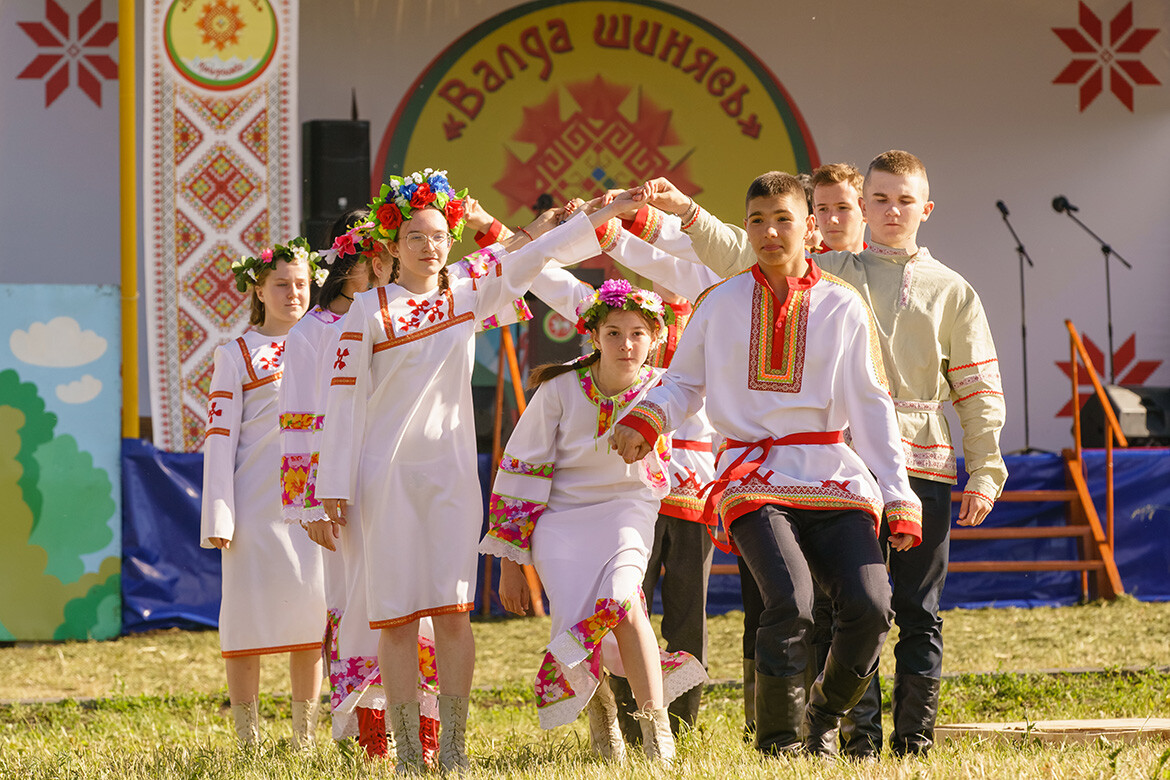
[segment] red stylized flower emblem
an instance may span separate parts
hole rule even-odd
[[[336,353],[336,359],[333,365],[335,370],[341,370],[345,368],[347,364],[344,358],[350,354],[347,348],[343,350],[343,349],[339,347]]]
[[[45,21],[17,22],[19,26],[42,51],[17,75],[17,79],[45,79],[45,107],[50,106],[70,85],[70,62],[75,65],[78,86],[97,106],[101,107],[101,79],[114,80],[118,77],[118,64],[104,52],[95,52],[94,49],[107,49],[116,40],[118,28],[116,22],[101,22],[101,0],[94,0],[78,14],[75,37],[70,34],[71,24],[70,16],[55,0],[45,0]]]
[[[1119,385],[1144,385],[1146,381],[1162,364],[1162,360],[1136,360],[1136,333],[1133,333],[1115,352],[1113,358],[1113,368]],[[1107,381],[1105,353],[1090,337],[1082,335],[1083,343],[1096,371],[1103,382]],[[1083,366],[1078,366],[1079,396],[1082,408],[1093,392],[1093,386]],[[1057,413],[1055,417],[1071,417],[1073,413],[1073,403],[1071,397]],[[1070,361],[1055,361],[1058,368],[1070,379],[1072,374]]]
[[[1136,28],[1133,21],[1133,3],[1129,2],[1110,20],[1107,40],[1102,20],[1083,2],[1079,2],[1079,28],[1051,28],[1074,55],[1072,60],[1054,80],[1053,84],[1079,84],[1080,111],[1084,111],[1102,92],[1106,74],[1108,74],[1110,91],[1132,112],[1134,108],[1134,86],[1160,85],[1160,81],[1137,57],[1158,32],[1158,28]]]
[[[208,427],[212,426],[217,416],[222,416],[223,410],[218,407],[217,402],[213,400],[209,408],[208,423]]]

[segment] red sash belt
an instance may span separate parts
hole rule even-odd
[[[703,441],[680,439],[675,438],[670,441],[673,449],[702,451],[705,452],[712,452],[712,446],[709,441]]]
[[[731,483],[742,479],[757,470],[766,460],[772,448],[776,446],[805,445],[820,445],[844,443],[843,431],[814,432],[793,433],[780,438],[769,438],[753,442],[745,442],[729,439],[725,440],[725,450],[742,449],[742,453],[724,469],[719,477],[700,491],[700,497],[707,494],[701,521],[705,524],[716,546],[724,552],[733,552],[733,544],[721,542],[712,527],[718,524],[717,508],[725,490]],[[749,459],[749,453],[758,449],[760,454]],[[730,541],[729,532],[725,525],[723,535]]]

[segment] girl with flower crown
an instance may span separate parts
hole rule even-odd
[[[329,273],[321,287],[318,302],[288,333],[279,398],[282,455],[281,466],[281,495],[285,521],[299,523],[323,550],[327,620],[323,646],[328,667],[333,739],[356,737],[370,759],[385,758],[389,752],[385,716],[385,701],[376,654],[379,632],[369,629],[365,605],[364,553],[360,522],[354,522],[344,530],[328,518],[315,492],[320,433],[324,426],[325,400],[342,320],[356,294],[387,282],[392,261],[385,247],[371,237],[372,215],[365,208],[348,211],[334,223],[332,248],[322,253],[322,262],[329,262]],[[420,676],[419,693],[422,706],[419,729],[424,752],[437,750],[437,684],[433,673]],[[428,620],[419,633],[419,659],[434,659],[434,643]]]
[[[459,237],[466,217],[465,192],[455,193],[443,172],[429,170],[403,178],[393,177],[370,207],[377,223],[375,235],[386,243],[395,263],[389,285],[355,295],[333,358],[316,491],[332,520],[343,521],[346,503],[358,504],[366,543],[368,614],[371,628],[381,629],[378,656],[400,768],[420,768],[422,763],[417,728],[419,706],[416,695],[418,621],[425,616],[433,619],[439,680],[440,764],[446,770],[468,768],[464,737],[475,650],[469,622],[477,565],[476,544],[482,517],[470,383],[476,322],[507,313],[551,258],[583,260],[599,252],[591,218],[580,216],[553,230],[559,214],[548,211],[523,231],[510,253],[493,246],[468,257],[468,276],[450,274],[445,266],[452,239]],[[597,225],[611,215],[598,213]]]
[[[257,706],[260,654],[289,653],[294,745],[305,748],[311,743],[322,676],[321,639],[325,623],[324,588],[320,550],[302,533],[291,533],[281,514],[277,397],[281,379],[286,334],[307,310],[311,277],[317,274],[316,257],[302,237],[233,263],[238,290],[250,291],[252,327],[239,338],[216,349],[210,388],[202,501],[201,546],[222,550],[222,599],[219,623],[221,650],[225,660],[229,697],[237,735],[243,745],[255,745],[259,739]]]
[[[646,755],[669,764],[675,751],[665,705],[707,678],[701,664],[689,654],[661,652],[648,619],[641,589],[660,501],[670,490],[664,458],[670,459],[666,442],[640,462],[629,466],[610,452],[606,439],[612,426],[655,385],[664,371],[645,365],[648,355],[665,335],[674,314],[654,292],[632,288],[625,280],[610,280],[578,306],[578,331],[590,334],[595,352],[572,363],[537,367],[529,380],[538,389],[507,444],[489,504],[490,529],[479,551],[501,557],[500,599],[508,610],[523,613],[529,596],[520,566],[534,564],[551,602],[552,637],[535,683],[541,726],[547,729],[573,721],[583,708],[588,710],[592,749],[602,757],[620,759],[625,749],[606,669],[628,678],[637,701]]]

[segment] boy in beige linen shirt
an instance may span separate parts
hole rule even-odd
[[[932,746],[942,664],[941,620],[937,611],[949,557],[950,486],[956,482],[956,462],[943,404],[951,400],[959,417],[968,479],[959,512],[959,525],[980,525],[1001,493],[1007,474],[998,443],[1006,412],[993,340],[981,301],[971,286],[956,272],[934,259],[926,248],[917,245],[917,231],[933,210],[925,166],[909,152],[890,150],[873,159],[865,176],[861,206],[870,227],[871,245],[861,252],[827,252],[817,256],[818,266],[855,286],[874,312],[912,486],[923,503],[923,543],[889,561],[898,628],[891,747],[896,754],[925,754]],[[657,179],[638,189],[651,205],[680,216],[699,259],[724,277],[739,273],[755,261],[743,230],[720,222],[664,179]]]

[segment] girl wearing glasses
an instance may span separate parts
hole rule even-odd
[[[509,253],[497,244],[467,257],[468,276],[449,274],[445,268],[452,239],[459,239],[466,217],[466,191],[455,193],[442,171],[427,170],[403,178],[393,177],[370,207],[378,240],[385,241],[395,264],[389,285],[356,295],[344,322],[333,361],[316,491],[332,520],[343,523],[346,503],[360,506],[366,550],[368,611],[371,628],[381,629],[378,656],[400,770],[420,769],[417,636],[420,617],[432,618],[439,674],[440,764],[444,770],[468,769],[464,735],[474,662],[474,642],[467,613],[472,610],[482,512],[470,383],[476,322],[498,315],[504,317],[551,258],[574,263],[600,253],[593,225],[605,223],[611,212],[580,215],[556,228],[561,212],[547,211],[515,237]]]

